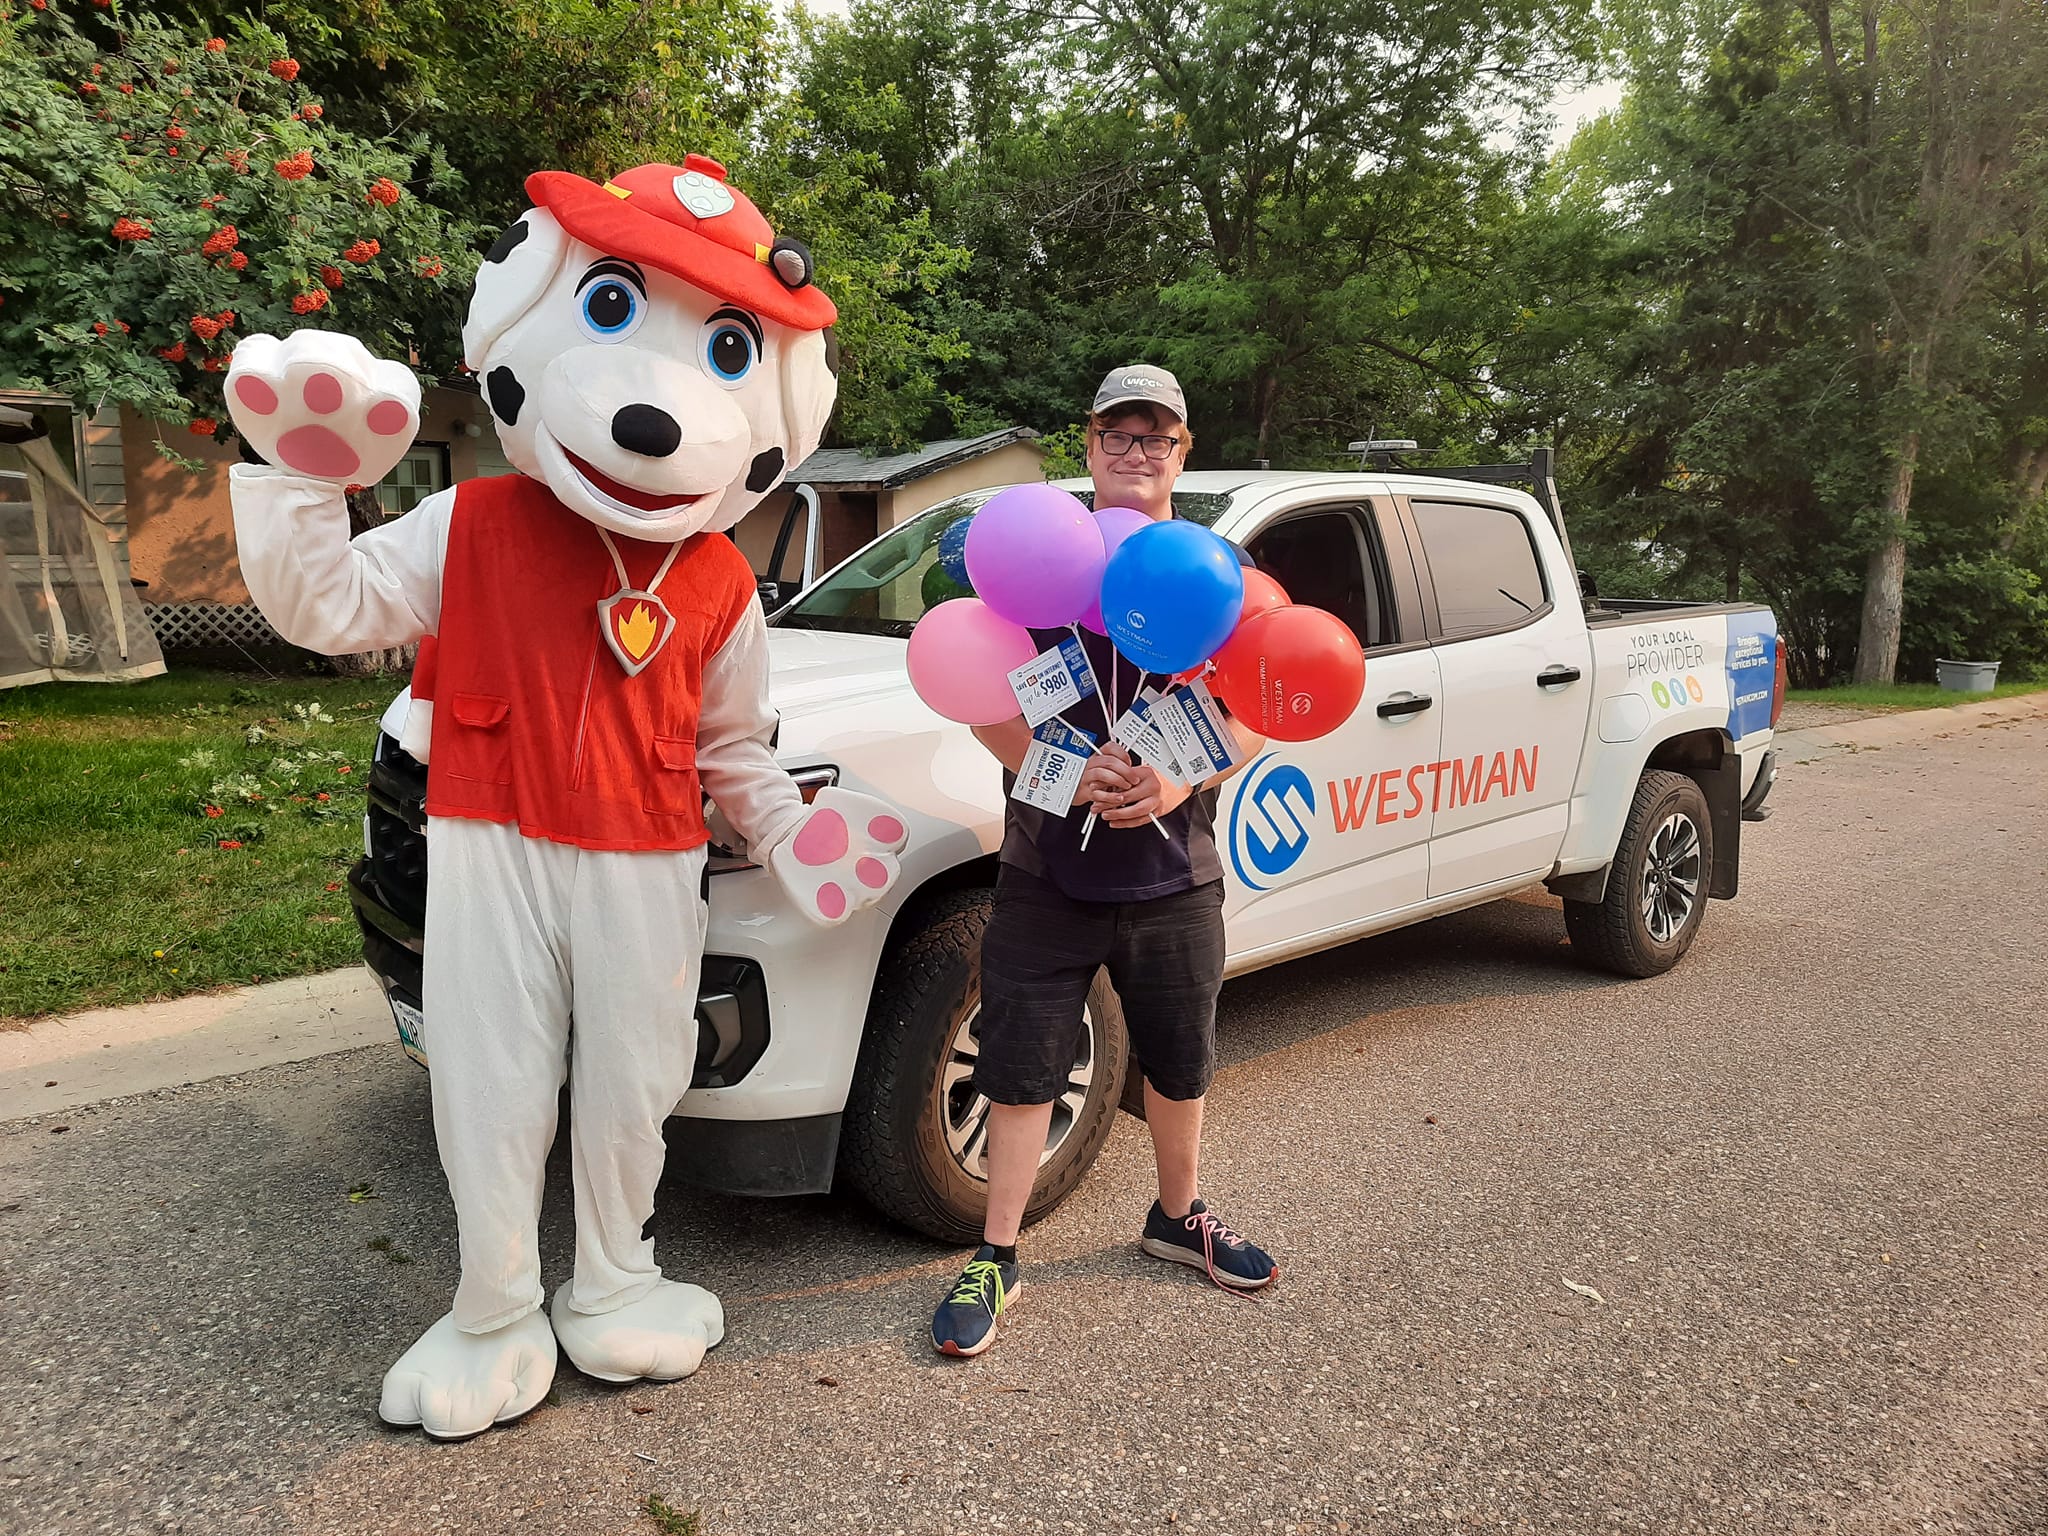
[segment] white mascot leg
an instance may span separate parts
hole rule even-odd
[[[437,1439],[465,1438],[526,1413],[544,1398],[554,1378],[557,1344],[541,1308],[537,1229],[547,1155],[554,1139],[569,1027],[568,927],[579,849],[521,836],[516,826],[459,818],[428,819],[430,865],[424,992],[436,1137],[458,1219],[462,1274],[453,1309],[408,1350],[385,1376],[378,1414],[389,1424],[421,1427]]]
[[[549,1313],[562,1347],[580,1371],[607,1382],[688,1377],[723,1336],[723,1309],[710,1291],[665,1279],[645,1232],[665,1159],[662,1125],[691,1082],[696,1052],[695,1007],[707,916],[701,895],[705,850],[681,852],[580,852],[571,940],[576,1023],[571,1042],[571,1125],[577,1242],[574,1277],[555,1292]]]

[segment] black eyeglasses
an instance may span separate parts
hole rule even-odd
[[[1118,430],[1099,430],[1095,434],[1105,454],[1112,458],[1121,457],[1128,453],[1134,444],[1142,445],[1144,456],[1151,460],[1163,460],[1169,457],[1179,442],[1178,436],[1170,434],[1133,434]]]

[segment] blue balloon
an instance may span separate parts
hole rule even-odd
[[[955,583],[971,590],[971,581],[966,564],[966,539],[973,520],[971,515],[959,517],[942,531],[937,542],[938,563]]]
[[[1120,652],[1146,671],[1169,674],[1184,671],[1208,659],[1232,633],[1239,620],[1244,599],[1243,572],[1235,551],[1227,541],[1197,524],[1183,520],[1162,521],[1129,535],[1111,556],[1103,577],[1101,603],[1105,630]]]

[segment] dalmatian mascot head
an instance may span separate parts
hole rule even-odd
[[[479,272],[463,337],[466,362],[481,380],[507,460],[593,524],[636,538],[664,543],[731,528],[817,446],[835,399],[834,304],[812,285],[813,261],[801,242],[777,238],[760,212],[712,159],[690,154],[681,167],[653,163],[623,173],[602,186],[566,172],[540,171],[526,181],[535,205],[497,239]]]

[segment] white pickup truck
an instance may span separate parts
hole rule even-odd
[[[1674,966],[1697,936],[1709,899],[1736,895],[1741,822],[1762,817],[1785,678],[1772,613],[1754,604],[1682,605],[1585,601],[1546,475],[1533,476],[1535,496],[1489,477],[1212,471],[1184,474],[1174,497],[1181,511],[1243,545],[1295,600],[1335,612],[1358,636],[1366,662],[1366,693],[1351,722],[1314,743],[1272,745],[1221,789],[1215,826],[1227,871],[1228,970],[1234,975],[1542,885],[1561,896],[1571,944],[1589,963],[1640,978]],[[911,833],[892,900],[829,931],[791,911],[774,880],[731,846],[714,859],[696,1080],[671,1122],[672,1170],[715,1189],[761,1195],[823,1192],[840,1175],[890,1216],[937,1238],[969,1242],[979,1234],[987,1104],[971,1088],[979,1004],[979,953],[1004,816],[998,768],[967,730],[928,711],[908,686],[904,642],[934,593],[938,535],[991,492],[943,503],[881,537],[779,607],[770,630],[781,759],[805,786],[839,782],[903,806]],[[369,964],[386,987],[406,1049],[425,1062],[434,1026],[418,1007],[425,885],[424,768],[397,747],[403,697],[387,716],[372,775],[366,856],[349,881]],[[1133,1076],[1116,995],[1098,978],[1084,1046],[1057,1107],[1027,1219],[1042,1217],[1074,1189],[1102,1147]]]

